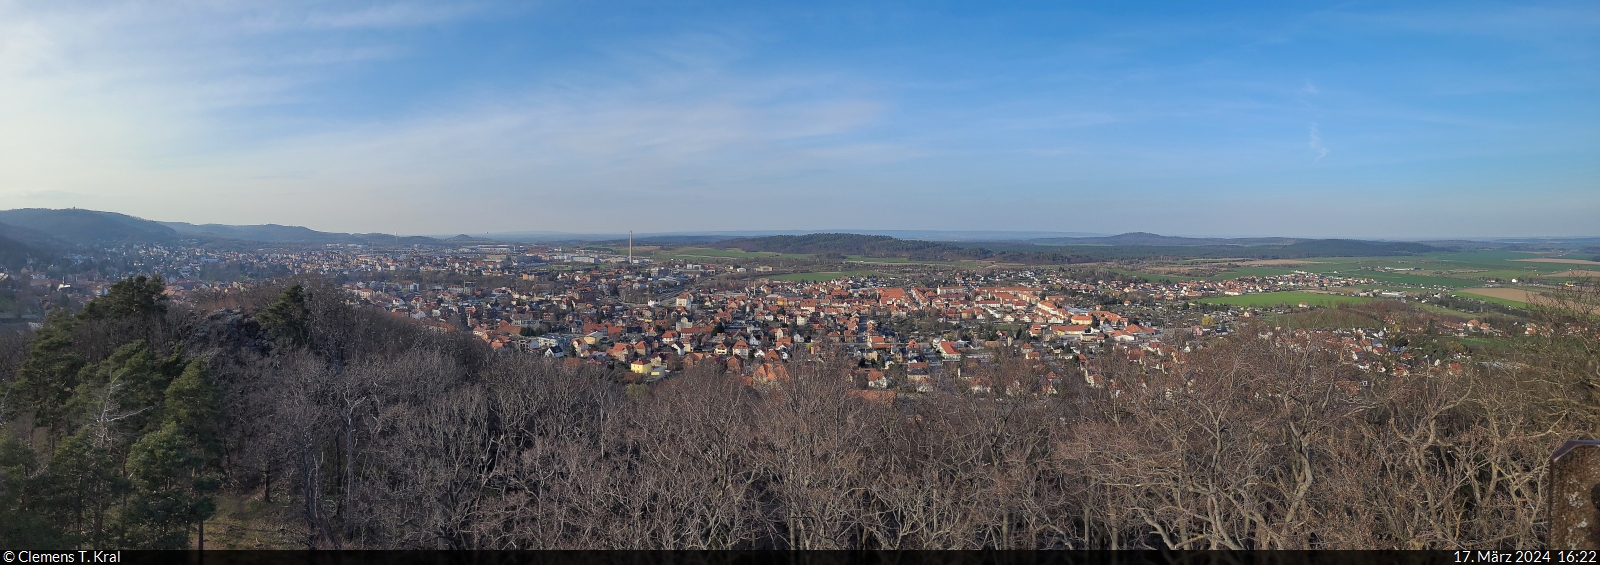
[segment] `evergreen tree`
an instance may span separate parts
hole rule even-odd
[[[127,492],[127,482],[118,471],[118,459],[108,443],[97,438],[88,426],[64,440],[55,452],[44,480],[49,499],[46,505],[57,528],[65,533],[60,540],[70,545],[90,547],[105,547],[111,545],[113,533],[107,520],[112,504]]]
[[[255,318],[275,339],[296,345],[304,345],[310,342],[309,320],[309,310],[307,306],[307,296],[302,285],[296,284],[286,289],[273,304],[259,313]]]
[[[18,378],[11,386],[13,395],[22,406],[33,408],[35,425],[50,428],[53,442],[57,432],[64,428],[69,418],[69,403],[77,383],[77,375],[86,362],[74,351],[70,333],[74,321],[63,309],[51,310],[42,328],[36,332],[29,347],[28,355],[18,370]]]
[[[33,451],[16,440],[10,433],[0,432],[5,434],[5,440],[0,442],[0,507],[7,510],[0,513],[0,547],[23,549],[49,549],[65,547],[60,531],[51,525],[44,514],[45,502],[39,495],[41,489],[40,480],[34,477],[38,469],[37,457]]]
[[[158,428],[161,422],[159,409],[170,379],[162,370],[162,364],[156,363],[143,343],[131,343],[120,348],[104,361],[84,368],[77,377],[78,383],[68,411],[105,438],[117,435],[119,431],[126,431],[137,437]]]
[[[121,280],[110,287],[105,295],[96,298],[86,305],[79,316],[85,320],[109,319],[139,316],[160,315],[166,312],[168,298],[165,294],[165,285],[161,276],[147,277],[141,275]]]
[[[214,501],[207,495],[217,490],[220,484],[216,477],[205,471],[205,458],[201,448],[174,423],[169,422],[158,431],[145,436],[135,443],[125,463],[134,491],[122,513],[123,546],[147,549],[181,549],[189,547],[189,533],[192,526],[210,517],[215,511]]]
[[[165,391],[164,424],[176,427],[183,436],[191,440],[209,462],[213,463],[221,450],[216,425],[221,417],[218,391],[211,381],[204,360],[196,359],[189,362],[180,376],[171,382]]]

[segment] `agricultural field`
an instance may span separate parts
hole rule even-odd
[[[1494,288],[1470,288],[1459,291],[1455,294],[1469,298],[1521,308],[1525,308],[1532,297],[1537,296],[1537,293],[1518,288],[1496,287]]]
[[[1208,298],[1197,301],[1197,303],[1252,307],[1269,307],[1281,305],[1295,306],[1301,303],[1317,306],[1329,306],[1360,303],[1374,300],[1373,298],[1319,293],[1289,291],[1235,296],[1224,296]]]
[[[1515,261],[1524,262],[1537,262],[1562,264],[1581,265],[1600,266],[1600,262],[1589,260],[1561,258],[1531,258],[1529,259],[1518,259]]]
[[[1482,286],[1487,278],[1505,280],[1558,276],[1567,277],[1582,276],[1587,270],[1575,269],[1578,260],[1533,258],[1527,253],[1492,250],[1482,251],[1438,252],[1418,255],[1381,257],[1330,257],[1273,261],[1238,261],[1233,268],[1205,279],[1210,280],[1224,280],[1247,276],[1271,276],[1289,274],[1297,271],[1371,279],[1380,283],[1418,287],[1461,289]],[[1159,281],[1184,278],[1157,273],[1158,265],[1140,271],[1128,273]]]
[[[819,282],[851,277],[887,276],[882,273],[871,271],[841,271],[835,272],[792,273],[766,277],[773,280],[797,282]]]

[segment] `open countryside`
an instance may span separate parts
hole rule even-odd
[[[1198,303],[1254,307],[1269,307],[1283,305],[1295,307],[1301,304],[1320,306],[1329,306],[1359,303],[1372,300],[1372,298],[1332,294],[1304,292],[1273,292],[1269,293],[1216,297],[1199,300]]]
[[[1193,274],[1209,274],[1208,279],[1219,280],[1244,276],[1273,276],[1301,272],[1369,278],[1375,281],[1438,289],[1464,289],[1492,283],[1506,284],[1550,277],[1574,277],[1590,271],[1577,271],[1570,268],[1568,259],[1558,263],[1525,260],[1526,254],[1511,251],[1489,250],[1470,251],[1439,251],[1407,256],[1369,257],[1319,257],[1274,265],[1261,261],[1239,262],[1219,264],[1207,261],[1123,262],[1117,268],[1125,272],[1146,274],[1152,277],[1170,277],[1174,269],[1184,269]]]

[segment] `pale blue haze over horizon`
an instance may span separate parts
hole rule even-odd
[[[1401,238],[1600,235],[1600,2],[988,3],[160,2],[0,1],[0,207],[80,207],[192,223],[303,225],[324,231],[420,234],[550,231],[597,233],[744,230],[1010,230],[1188,235]]]

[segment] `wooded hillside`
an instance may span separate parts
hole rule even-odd
[[[74,316],[59,309],[31,337],[0,339],[0,374],[6,375],[0,479],[0,545],[15,548],[193,547],[205,522],[208,547],[437,548],[1533,548],[1543,544],[1547,457],[1561,439],[1595,432],[1595,384],[1600,382],[1592,317],[1549,317],[1550,335],[1528,342],[1524,369],[1483,367],[1440,377],[1395,378],[1366,374],[1314,354],[1273,347],[1251,332],[1197,346],[1184,369],[1170,375],[1123,363],[1102,368],[1128,386],[1119,394],[1076,386],[1059,397],[992,398],[940,393],[887,405],[849,395],[843,358],[826,354],[793,360],[776,388],[758,389],[708,368],[692,369],[649,387],[629,389],[604,369],[492,351],[468,334],[433,330],[383,312],[348,305],[338,288],[313,281],[203,299],[194,308],[163,301],[160,281],[129,279]],[[1013,362],[982,367],[997,386],[1030,373]]]

